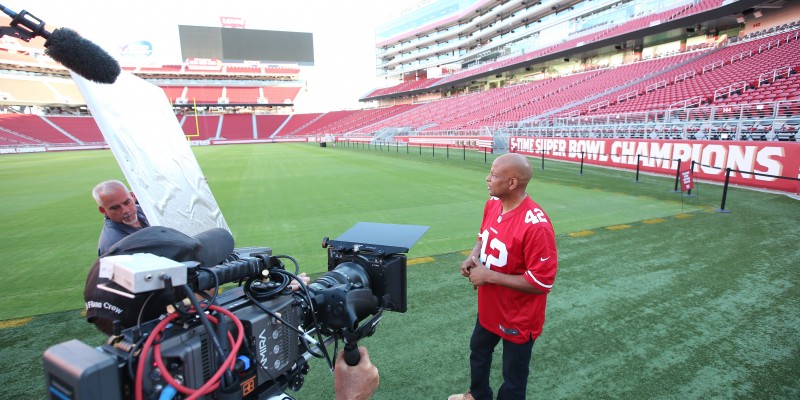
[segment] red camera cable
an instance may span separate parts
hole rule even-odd
[[[178,391],[190,397],[186,399],[196,399],[215,390],[219,387],[219,380],[226,369],[232,368],[244,337],[244,330],[241,321],[231,312],[223,308],[213,305],[208,308],[226,315],[236,324],[238,335],[235,341],[229,331],[228,338],[233,345],[228,356],[214,375],[198,389],[192,389],[184,386],[175,380],[164,365],[160,350],[160,343],[153,346],[154,342],[160,338],[167,325],[178,317],[177,313],[171,314],[164,319],[153,329],[152,333],[147,339],[142,349],[137,367],[135,382],[135,400],[143,400],[143,383],[144,367],[147,361],[147,357],[153,347],[155,360],[156,366],[160,368],[163,378]],[[219,323],[217,318],[207,314],[208,320],[215,324]]]

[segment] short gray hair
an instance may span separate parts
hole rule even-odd
[[[129,191],[126,185],[122,182],[118,180],[107,180],[97,184],[92,191],[92,195],[94,199],[99,206],[102,206],[101,201],[102,196],[113,193],[121,189],[127,193]]]

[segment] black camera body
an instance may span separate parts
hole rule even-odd
[[[245,344],[237,356],[237,377],[239,395],[231,398],[262,399],[278,396],[288,388],[297,390],[302,386],[307,369],[306,360],[300,357],[302,350],[298,340],[298,335],[287,326],[262,311],[245,296],[242,288],[235,288],[221,295],[218,301],[222,307],[233,313],[241,322],[244,328]],[[160,350],[163,361],[161,368],[151,362],[144,365],[143,393],[161,393],[169,384],[164,378],[162,368],[167,368],[173,377],[180,377],[184,386],[192,388],[200,388],[215,372],[212,366],[221,363],[217,353],[212,350],[208,333],[199,321],[194,320],[181,326],[176,326],[165,333],[160,343]],[[141,331],[136,328],[127,329],[118,337],[113,337],[98,349],[117,361],[121,383],[119,399],[132,399],[134,379],[127,375],[131,350],[136,348],[135,344],[140,338],[141,332],[152,331],[159,320],[155,320],[143,325]],[[263,301],[261,305],[280,315],[282,320],[299,327],[305,318],[304,310],[293,295],[285,293]],[[227,322],[223,327],[224,331],[234,330],[233,323]]]
[[[145,398],[158,398],[180,386],[197,389],[212,381],[218,366],[235,358],[220,384],[200,397],[207,399],[292,399],[284,393],[287,389],[300,390],[308,370],[307,361],[314,357],[327,358],[330,368],[332,364],[326,346],[341,339],[345,342],[345,360],[353,366],[359,359],[348,359],[348,354],[358,356],[356,341],[373,334],[383,311],[406,312],[407,306],[406,252],[428,228],[419,226],[360,223],[339,238],[322,243],[328,250],[328,271],[299,291],[292,291],[287,284],[296,276],[286,271],[280,260],[289,256],[273,256],[269,248],[235,249],[234,258],[207,271],[190,271],[189,285],[196,293],[208,289],[209,282],[215,281],[215,286],[239,280],[240,285],[219,295],[216,300],[218,312],[205,312],[218,324],[212,329],[197,315],[170,315],[125,329],[109,338],[103,346],[92,348],[76,339],[50,347],[44,354],[44,366],[48,396],[53,399],[65,398],[99,400],[133,399],[137,390]],[[231,345],[233,337],[241,336],[241,346]],[[368,240],[345,240],[357,238],[347,233],[354,232]],[[374,244],[376,238],[388,241],[388,245]],[[173,398],[184,398],[189,393],[178,392]],[[155,344],[151,351],[146,345],[151,341]]]
[[[367,273],[370,281],[370,287],[378,298],[386,299],[386,303],[382,305],[384,309],[403,313],[407,311],[407,290],[406,257],[402,254],[387,254],[385,248],[381,246],[361,246],[354,249],[347,245],[342,245],[338,247],[329,247],[328,262],[328,271],[334,271],[352,264],[362,266]]]

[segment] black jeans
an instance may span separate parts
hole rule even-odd
[[[501,337],[483,328],[477,320],[470,342],[471,353],[470,358],[471,378],[470,391],[475,400],[493,400],[493,391],[489,383],[493,352]],[[523,344],[517,344],[503,339],[503,365],[502,369],[504,381],[498,391],[497,400],[516,400],[525,399],[529,368],[534,340],[529,341]]]

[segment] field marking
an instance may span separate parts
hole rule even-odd
[[[0,329],[3,329],[17,327],[27,325],[32,319],[32,317],[25,317],[27,318],[22,318],[3,321],[0,321]]]
[[[614,231],[627,229],[632,228],[632,225],[622,224],[621,225],[617,225],[606,227],[605,229]]]
[[[649,219],[641,221],[646,224],[654,224],[659,223],[667,221],[666,220],[662,218],[656,218],[652,219]]]
[[[694,216],[691,214],[684,213],[680,214],[677,214],[673,217],[681,219],[691,218]]]
[[[435,261],[436,260],[432,257],[418,257],[420,258],[415,258],[407,261],[407,265],[413,265],[426,263]]]
[[[588,236],[594,234],[595,232],[591,230],[583,230],[585,231],[574,232],[568,233],[568,236],[571,237],[579,237]]]

